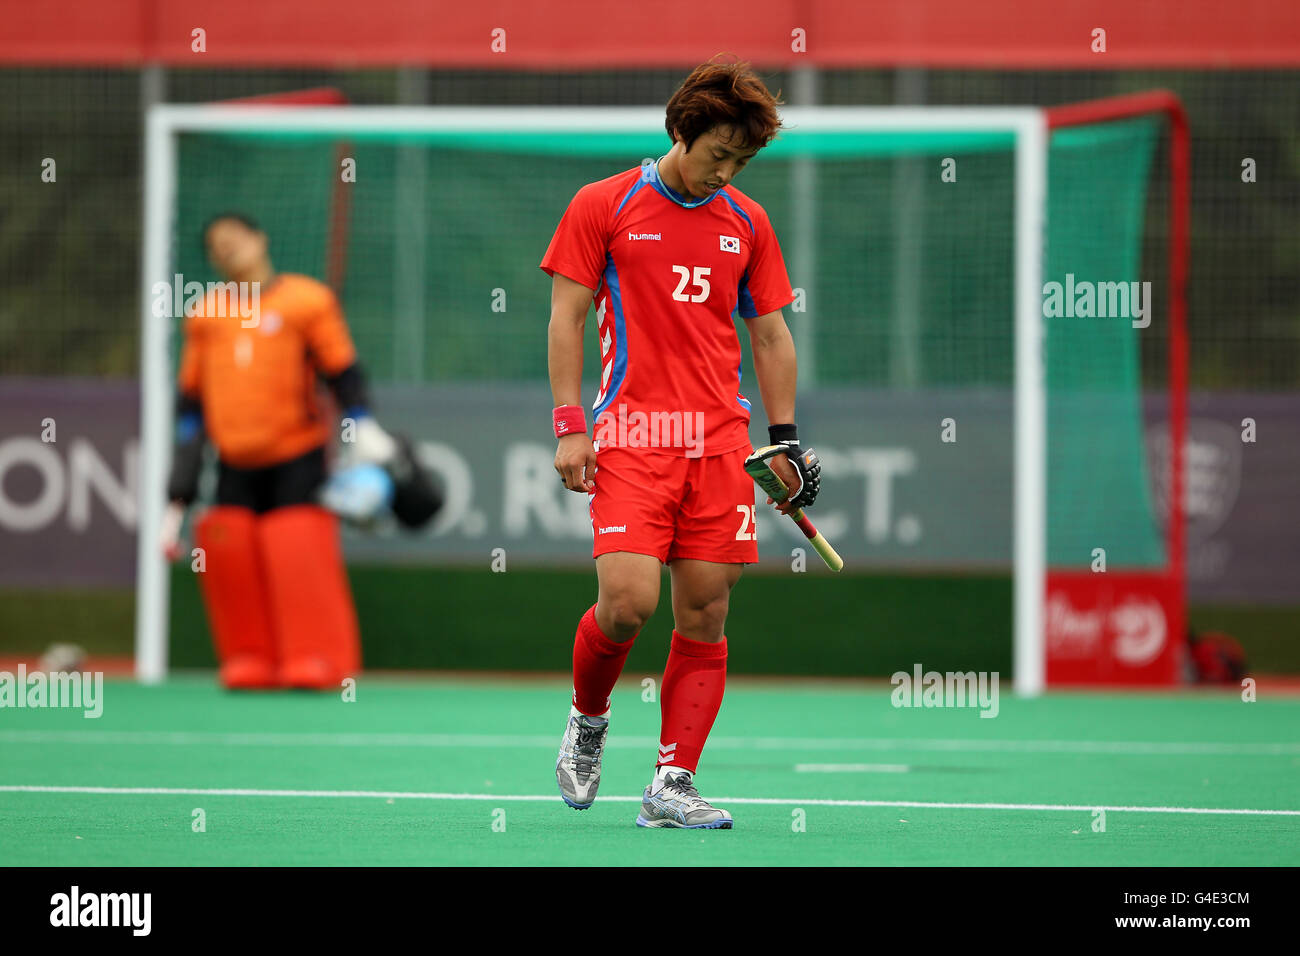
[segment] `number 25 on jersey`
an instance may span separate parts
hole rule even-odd
[[[710,290],[710,284],[707,277],[711,272],[711,267],[695,267],[693,271],[688,267],[674,264],[671,269],[679,276],[679,281],[673,293],[673,299],[679,301],[687,301],[699,303],[707,300]],[[689,282],[699,291],[689,293],[685,290]]]

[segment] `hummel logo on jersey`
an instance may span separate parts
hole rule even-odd
[[[628,232],[628,241],[637,241],[642,240],[661,241],[661,233],[652,233],[654,234],[644,233],[636,234]]]
[[[598,534],[613,533],[625,533],[627,529],[625,524],[618,526],[612,526],[602,527],[598,529]]]
[[[735,237],[719,235],[721,251],[739,254],[741,250],[739,238]]]

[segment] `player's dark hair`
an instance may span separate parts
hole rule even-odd
[[[766,146],[782,127],[776,107],[781,104],[780,92],[775,97],[747,62],[721,62],[715,57],[691,72],[667,103],[665,126],[671,138],[675,129],[688,151],[700,135],[719,125],[730,125],[735,129],[740,146],[749,148]]]
[[[208,218],[202,226],[199,237],[201,252],[206,256],[208,252],[207,237],[211,229],[219,222],[230,220],[237,221],[250,230],[257,232],[262,232],[260,225],[250,216],[241,212],[233,211],[225,211]]]

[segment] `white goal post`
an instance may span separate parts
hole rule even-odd
[[[179,134],[198,132],[303,132],[340,134],[507,130],[543,130],[558,136],[576,132],[627,133],[663,130],[663,107],[605,108],[239,106],[161,105],[151,107],[146,120],[141,295],[141,439],[137,565],[136,675],[145,684],[164,680],[168,667],[168,570],[159,545],[171,448],[174,377],[170,358],[175,318],[154,316],[151,306],[154,283],[171,281]],[[790,137],[801,131],[999,133],[1014,136],[1014,534],[1014,688],[1019,695],[1039,695],[1045,684],[1046,490],[1046,397],[1042,297],[1042,276],[1046,220],[1048,135],[1045,111],[1027,107],[790,107],[781,112]],[[781,237],[796,261],[813,261],[812,237],[796,217],[795,235]]]

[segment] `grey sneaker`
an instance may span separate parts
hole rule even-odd
[[[601,759],[608,731],[609,718],[584,715],[571,706],[570,716],[557,758],[556,776],[562,798],[567,805],[580,811],[589,808],[595,800],[600,780]]]
[[[637,826],[656,828],[668,827],[681,828],[731,829],[734,821],[728,811],[713,807],[699,795],[688,770],[667,773],[662,787],[652,793],[653,783],[644,792],[641,810],[636,820]]]

